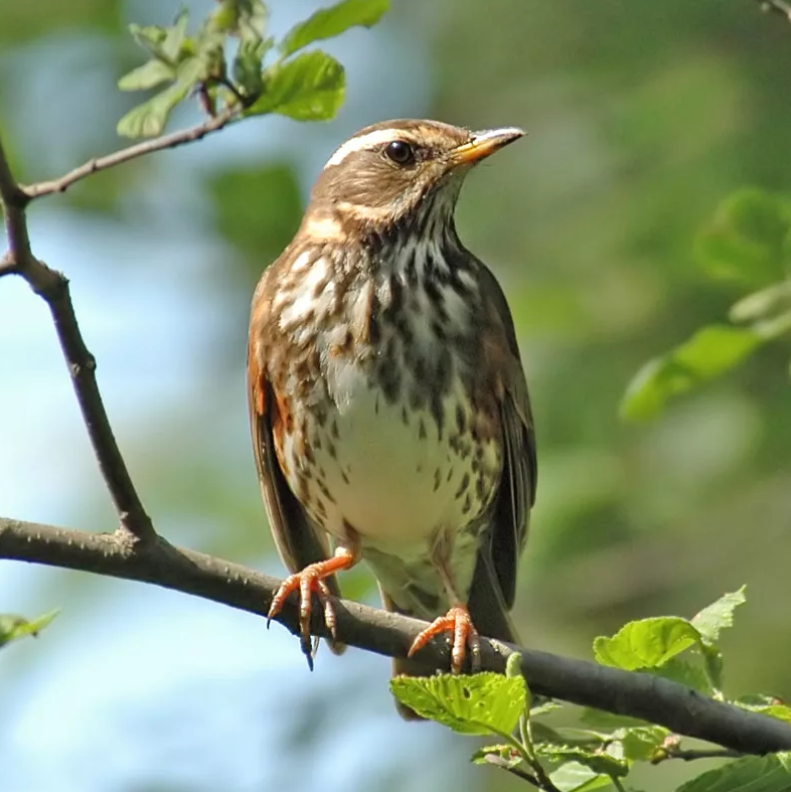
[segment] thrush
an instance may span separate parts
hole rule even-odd
[[[316,181],[302,224],[292,242],[260,279],[252,303],[248,363],[250,408],[255,455],[267,513],[277,547],[290,573],[272,601],[269,617],[277,616],[289,594],[299,592],[302,647],[313,664],[309,627],[313,595],[318,595],[330,633],[335,630],[336,575],[365,559],[377,579],[386,608],[433,622],[411,646],[410,658],[435,636],[450,634],[452,671],[460,672],[468,655],[474,669],[479,657],[479,633],[495,639],[515,641],[508,613],[514,602],[518,558],[523,548],[536,488],[536,449],[530,403],[512,319],[503,291],[489,269],[460,243],[453,215],[464,177],[474,165],[524,134],[515,127],[476,132],[432,121],[398,119],[363,128],[333,153]],[[396,660],[396,673],[431,673],[434,669],[415,660]]]

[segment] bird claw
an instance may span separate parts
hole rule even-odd
[[[312,564],[299,572],[291,575],[282,582],[274,596],[267,615],[267,629],[271,625],[271,621],[279,615],[288,597],[295,592],[299,592],[300,599],[299,610],[300,642],[302,650],[307,659],[310,670],[313,671],[313,660],[320,640],[311,636],[310,625],[313,607],[312,597],[315,592],[322,606],[325,623],[333,639],[337,639],[337,619],[333,596],[322,575],[324,570],[317,564]]]
[[[408,653],[409,658],[426,645],[433,638],[443,633],[452,633],[451,666],[452,673],[457,674],[461,673],[467,654],[467,648],[469,646],[471,670],[474,672],[479,670],[481,665],[481,654],[479,634],[474,626],[468,608],[463,605],[457,605],[450,608],[447,614],[436,619],[415,638]]]

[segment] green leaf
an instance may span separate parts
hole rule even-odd
[[[145,102],[133,108],[120,119],[117,125],[117,134],[128,138],[155,137],[161,134],[171,111],[186,95],[187,91],[175,84]]]
[[[747,189],[728,197],[718,208],[713,222],[697,237],[695,248],[696,258],[711,276],[757,285],[764,285],[784,278],[789,259],[789,231],[791,227],[791,203],[785,199],[756,189]]]
[[[775,705],[754,708],[753,711],[771,717],[791,723],[791,707],[784,704],[773,704]]]
[[[574,792],[616,792],[616,788],[611,782],[609,778],[605,776],[596,776],[575,789]]]
[[[451,675],[442,675],[424,678],[400,676],[391,680],[391,690],[398,700],[422,716],[439,722],[461,733],[481,735],[492,734],[512,734],[525,707],[526,697],[526,686],[523,677],[510,678],[500,674],[487,672],[469,676]]]
[[[637,761],[650,762],[653,758],[658,748],[662,746],[665,740],[670,734],[670,730],[657,726],[649,726],[625,729],[618,738],[623,748],[624,759],[631,762]]]
[[[12,641],[28,636],[36,637],[40,631],[50,624],[58,614],[58,610],[53,610],[34,620],[28,620],[23,617],[14,615],[0,615],[0,647]]]
[[[599,731],[566,726],[550,727],[543,721],[537,721],[530,724],[534,743],[553,743],[558,745],[571,746],[588,750],[600,749],[613,739],[612,731]]]
[[[147,90],[174,79],[176,75],[176,68],[160,60],[151,60],[146,63],[132,70],[120,78],[118,82],[118,89],[125,91]]]
[[[591,792],[613,786],[608,776],[598,774],[581,763],[575,762],[568,762],[549,775],[554,785],[562,792]]]
[[[153,55],[157,59],[174,66],[178,63],[182,48],[186,40],[186,32],[188,21],[188,12],[183,8],[178,15],[174,24],[166,28],[158,26],[142,26],[135,24],[129,24],[129,31],[139,45]]]
[[[233,62],[232,71],[233,79],[247,97],[259,95],[263,88],[263,80],[261,71],[263,59],[269,46],[269,41],[260,40],[256,41],[241,41]]]
[[[189,17],[188,13],[186,9],[182,9],[179,13],[173,26],[169,27],[165,31],[166,34],[160,45],[159,50],[165,58],[174,63],[178,62],[180,54],[186,38],[186,33]]]
[[[326,120],[334,117],[342,104],[345,94],[345,73],[341,64],[325,52],[317,51],[301,55],[283,64],[277,64],[263,73],[264,93],[247,111],[245,115],[255,115],[275,112],[299,120]]]
[[[535,718],[554,712],[563,708],[563,704],[560,702],[552,700],[544,700],[538,699],[539,703],[534,706],[531,698],[531,692],[528,685],[528,700],[531,705],[529,713],[531,718],[535,719]]]
[[[628,386],[620,407],[621,416],[628,420],[646,420],[654,417],[662,411],[670,398],[688,392],[705,382],[728,371],[744,360],[765,341],[764,334],[752,328],[739,328],[726,325],[713,325],[702,328],[688,340],[665,355],[651,360],[640,369]]]
[[[274,44],[273,39],[264,36],[267,24],[268,12],[261,0],[221,0],[220,6],[212,15],[204,29],[219,35],[219,50],[224,54],[225,36],[229,34],[239,37],[239,44],[233,62],[231,73],[237,89],[249,99],[257,97],[263,88],[262,69],[265,55]]]
[[[734,761],[710,771],[680,786],[677,792],[735,792],[739,791],[748,792],[787,792],[791,787],[791,754],[784,753],[761,757],[751,757]]]
[[[507,660],[505,673],[506,677],[511,678],[522,677],[521,664],[521,655],[515,652],[510,654]],[[532,695],[526,680],[523,680],[525,685],[525,709],[524,713],[527,717],[533,714],[531,710],[533,700]]]
[[[223,35],[213,30],[208,26],[204,26],[197,39],[192,57],[200,63],[200,69],[196,81],[210,84],[214,81],[221,80],[226,76],[226,64],[224,47],[225,41]]]
[[[685,650],[700,643],[700,636],[695,628],[686,620],[679,617],[656,617],[628,623],[611,638],[600,636],[596,638],[593,645],[595,657],[599,663],[628,670],[649,669],[661,666]]]
[[[210,23],[214,29],[224,33],[232,33],[243,39],[248,36],[253,36],[259,39],[263,39],[268,19],[268,12],[264,3],[260,0],[220,0],[219,7],[211,14]]]
[[[742,585],[736,592],[727,593],[712,604],[700,611],[691,621],[692,625],[697,629],[705,643],[714,644],[718,641],[722,630],[733,627],[733,615],[736,608],[746,602],[746,586]]]
[[[536,751],[538,755],[552,762],[565,761],[573,761],[583,765],[593,771],[594,774],[601,774],[613,777],[625,777],[629,771],[628,763],[611,755],[607,752],[576,746],[549,744],[541,744],[536,746]]]
[[[708,669],[704,670],[699,664],[693,664],[679,657],[674,657],[661,666],[647,671],[652,674],[692,688],[706,695],[713,695],[716,686],[708,673]],[[697,646],[692,651],[698,658],[706,649],[701,646]]]
[[[522,676],[521,669],[521,655],[516,652],[512,652],[508,657],[506,664],[506,668],[505,672],[506,676],[510,678]]]
[[[389,9],[391,0],[345,0],[333,6],[317,11],[307,20],[294,26],[286,35],[279,46],[283,56],[287,56],[315,41],[336,37],[352,26],[372,27]]]
[[[162,27],[153,25],[149,26],[143,26],[133,23],[129,25],[129,31],[139,46],[153,54],[158,56],[162,54],[161,49],[161,45],[167,37],[167,30]]]
[[[723,670],[723,656],[716,643],[722,630],[732,626],[734,609],[746,601],[745,591],[747,587],[743,586],[736,592],[727,594],[711,605],[701,611],[692,619],[692,623],[700,633],[703,641],[702,649],[708,675],[712,685],[718,691],[722,688]]]
[[[157,136],[162,133],[168,117],[173,108],[186,97],[193,87],[199,82],[204,66],[196,56],[179,64],[176,81],[172,85],[134,108],[121,118],[117,126],[117,134],[132,138]]]
[[[762,695],[743,696],[731,703],[744,709],[762,714],[791,723],[791,708],[783,702],[775,697]]]
[[[716,644],[722,630],[731,627],[733,623],[733,614],[736,608],[746,601],[746,587],[742,586],[738,591],[726,594],[714,603],[701,611],[692,619],[692,623],[701,635],[703,655],[709,677],[714,688],[719,691],[722,686],[723,662],[722,654]]]

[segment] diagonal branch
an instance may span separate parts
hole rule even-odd
[[[78,401],[100,468],[123,526],[140,540],[150,540],[154,535],[154,529],[135,489],[111,428],[95,376],[96,362],[84,343],[75,314],[66,277],[35,257],[31,248],[25,212],[29,197],[14,178],[0,140],[0,206],[4,213],[9,249],[0,261],[0,275],[17,274],[24,278],[33,290],[46,301],[49,307]]]
[[[535,693],[664,725],[675,733],[700,738],[738,752],[758,754],[791,749],[791,724],[713,700],[681,685],[651,675],[631,672],[483,639],[482,668],[503,673],[508,656],[515,651],[520,652],[522,672]],[[174,546],[157,536],[149,543],[139,543],[124,529],[111,534],[96,534],[0,518],[0,558],[39,563],[150,583],[207,599],[262,616],[266,614],[280,581],[231,562]],[[345,600],[337,606],[337,634],[339,641],[386,656],[405,657],[413,640],[426,623]],[[448,650],[435,641],[423,649],[421,658],[441,669],[449,666]],[[298,609],[292,597],[279,617],[293,633],[298,634]],[[315,635],[327,634],[319,614],[312,626]]]
[[[242,111],[240,104],[230,104],[221,111],[198,125],[130,146],[105,156],[92,159],[59,178],[19,187],[23,197],[28,202],[40,197],[64,192],[76,182],[99,171],[105,170],[154,152],[175,148],[185,144],[197,141],[212,133],[220,130],[238,118]]]

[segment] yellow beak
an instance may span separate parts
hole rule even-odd
[[[465,164],[473,165],[524,135],[524,131],[514,127],[482,131],[473,133],[470,141],[458,147],[451,152],[450,161],[453,166]]]

